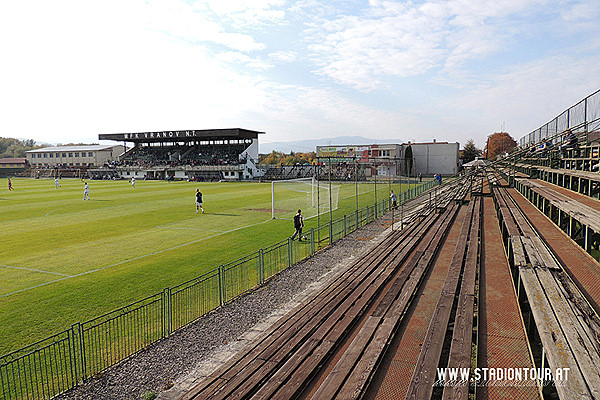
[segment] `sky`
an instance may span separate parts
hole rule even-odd
[[[265,132],[260,142],[279,142],[358,135],[383,141],[444,141],[464,143],[471,138],[482,148],[488,135],[504,130],[517,140],[600,88],[600,2],[596,0],[427,0],[423,1],[277,0],[8,0],[0,2],[0,136],[34,140],[39,143],[98,143],[98,134],[238,127]]]

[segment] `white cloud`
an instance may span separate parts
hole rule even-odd
[[[438,65],[444,54],[444,50],[440,49],[441,41],[440,28],[436,23],[419,13],[417,9],[406,7],[402,10],[396,10],[389,16],[380,18],[347,16],[322,24],[321,30],[311,35],[309,48],[313,53],[313,59],[320,67],[318,72],[339,82],[363,89],[371,89],[383,85],[382,77],[389,76],[407,77],[420,74]]]
[[[268,55],[270,59],[274,60],[276,62],[281,62],[286,63],[295,61],[297,59],[298,55],[295,51],[275,51],[277,52],[272,52]]]
[[[600,14],[596,0],[561,0],[561,8],[541,7],[550,0],[479,1],[475,0],[428,0],[416,2],[377,0],[359,3],[349,0],[332,2],[269,0],[207,0],[203,1],[143,0],[88,2],[75,0],[0,2],[0,50],[4,56],[0,69],[0,107],[3,111],[0,134],[53,142],[97,141],[97,133],[240,126],[269,132],[263,140],[275,141],[352,134],[375,137],[396,137],[410,139],[463,141],[464,137],[484,137],[505,121],[511,132],[532,130],[564,108],[593,91],[598,83],[594,75],[600,41],[595,22]]]
[[[194,3],[196,7],[203,8],[206,6],[219,17],[230,20],[236,24],[244,26],[267,24],[280,23],[284,20],[285,13],[281,8],[285,5],[285,0],[207,0]]]
[[[501,123],[506,122],[506,129],[516,140],[552,120],[566,109],[584,98],[600,87],[600,76],[590,75],[588,71],[595,70],[600,60],[600,56],[582,57],[575,55],[557,55],[514,66],[500,74],[488,77],[487,83],[475,86],[454,97],[447,99],[442,106],[445,110],[453,110],[458,115],[472,114],[473,122],[483,128],[489,124],[487,131],[483,130],[479,135],[481,139],[483,133],[489,134],[499,129]]]
[[[583,1],[577,1],[570,7],[561,8],[560,12],[562,17],[567,23],[571,23],[575,22],[597,20],[600,15],[600,3],[594,0],[585,0]]]
[[[308,48],[313,52],[313,59],[319,67],[317,72],[340,83],[362,89],[371,89],[383,86],[390,77],[402,78],[421,75],[438,68],[454,69],[468,61],[481,58],[499,51],[519,33],[511,21],[512,17],[526,15],[528,9],[538,6],[548,0],[519,0],[505,1],[455,0],[446,2],[432,1],[419,4],[390,1],[369,1],[370,7],[360,15],[343,15],[331,20],[317,22],[308,32]]]

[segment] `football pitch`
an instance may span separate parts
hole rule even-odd
[[[53,179],[13,179],[14,192],[3,189],[0,195],[0,325],[0,355],[15,350],[67,328],[73,323],[85,321],[201,275],[217,267],[285,239],[293,233],[292,210],[278,210],[276,219],[271,219],[271,184],[252,182],[203,183],[153,181],[137,181],[134,189],[128,181],[90,181],[90,200],[83,200],[83,181],[76,179],[62,179],[57,190]],[[335,183],[338,205],[333,212],[334,219],[376,202],[374,184]],[[403,188],[382,183],[377,185],[378,200],[388,197],[390,188],[399,193]],[[202,191],[205,213],[195,214],[195,189]],[[317,225],[317,217],[305,220],[305,231]],[[321,224],[330,219],[327,212],[321,215]],[[328,193],[319,203],[328,201]],[[282,192],[275,196],[288,196]]]

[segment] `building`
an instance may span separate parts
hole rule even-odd
[[[133,147],[124,154],[114,168],[122,178],[167,179],[209,181],[222,180],[240,180],[253,179],[261,176],[265,173],[258,167],[258,137],[262,132],[239,128],[220,129],[147,132],[130,133],[100,134],[98,139],[132,143]]]
[[[362,163],[368,163],[372,166],[365,171],[366,177],[376,175],[405,176],[409,175],[416,176],[420,174],[427,176],[436,174],[445,175],[458,175],[460,165],[459,154],[459,143],[438,142],[434,141],[426,143],[384,144],[378,144],[358,146],[349,145],[345,146],[317,146],[316,152],[321,161],[326,163],[328,158],[337,163],[355,161]],[[412,167],[406,161],[406,150],[410,146],[413,160]]]
[[[397,144],[375,144],[356,146],[352,145],[344,146],[317,146],[316,153],[322,163],[328,163],[330,159],[335,164],[357,162],[364,165],[369,164],[364,173],[365,177],[377,176],[393,176],[400,175],[401,169],[401,165],[400,161],[402,152],[402,146]],[[349,171],[350,175],[353,172]]]
[[[27,166],[27,162],[26,158],[4,158],[0,159],[0,169],[26,169],[28,165]]]
[[[482,157],[476,157],[476,159],[470,162],[463,164],[463,167],[466,171],[467,169],[472,170],[474,170],[479,168],[483,168],[491,164],[490,163],[489,161]]]
[[[26,158],[2,158],[0,161],[0,176],[13,176],[11,175],[27,170],[28,166]]]
[[[109,162],[118,160],[125,150],[124,145],[79,145],[77,146],[69,146],[47,147],[27,151],[26,156],[28,163],[35,168],[72,168],[83,167],[88,168],[101,166]]]
[[[459,157],[459,143],[439,142],[434,140],[433,142],[417,143],[409,143],[403,144],[403,158],[405,155],[406,149],[410,144],[414,161],[413,171],[410,174],[427,176],[437,174],[446,176],[450,176],[458,174],[461,163]]]

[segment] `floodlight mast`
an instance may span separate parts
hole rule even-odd
[[[275,219],[275,198],[274,185],[274,181],[272,181],[272,189],[272,219]]]
[[[316,182],[314,175],[311,180],[311,204],[313,208],[315,207],[316,197],[315,189],[316,183]],[[320,212],[317,208],[317,213]]]

